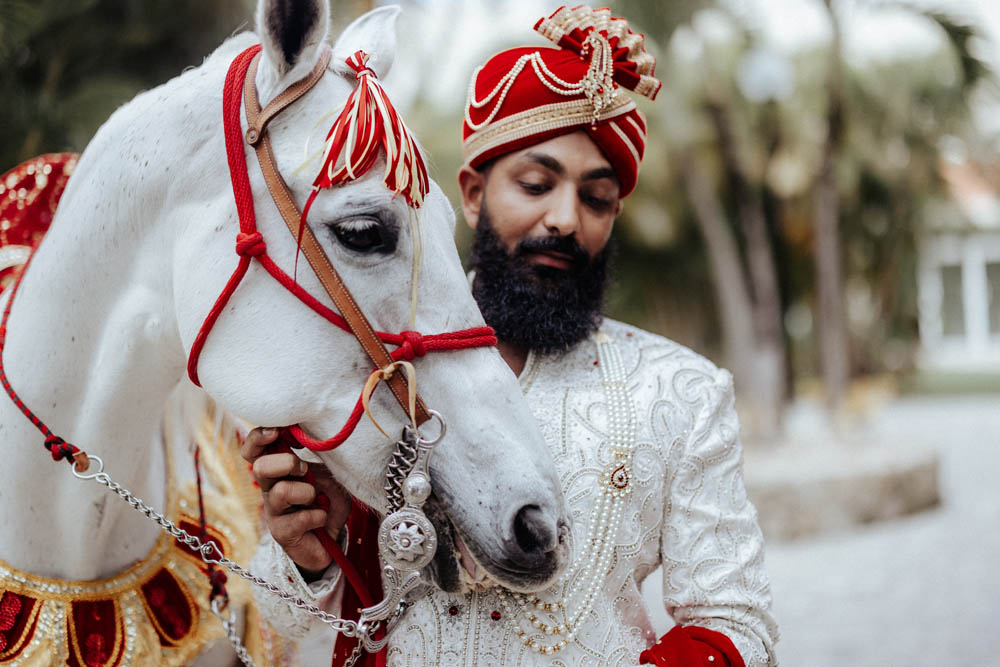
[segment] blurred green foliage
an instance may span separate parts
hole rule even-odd
[[[736,224],[736,204],[724,181],[718,141],[704,108],[707,100],[724,105],[753,186],[759,190],[777,260],[784,313],[796,306],[815,314],[814,232],[812,226],[813,185],[825,130],[827,45],[779,57],[792,72],[792,91],[766,100],[750,100],[740,76],[749,59],[766,49],[755,30],[724,10],[714,8],[715,19],[728,25],[732,36],[720,42],[699,37],[686,16],[679,17],[687,40],[696,39],[700,54],[686,58],[670,47],[677,25],[663,20],[640,24],[659,63],[657,73],[666,83],[655,105],[642,105],[653,129],[638,192],[627,201],[622,221],[626,245],[634,245],[620,271],[625,294],[642,293],[641,285],[659,285],[658,294],[677,291],[702,297],[701,308],[692,310],[683,298],[658,296],[660,308],[632,298],[613,301],[614,310],[718,357],[720,323],[704,260],[705,244],[694,228],[694,214],[680,181],[681,153],[692,150],[714,168],[717,191],[742,251],[746,241]],[[994,75],[975,54],[976,29],[943,13],[907,10],[939,30],[944,39],[935,51],[884,62],[843,62],[845,143],[837,164],[840,199],[840,225],[848,307],[852,374],[896,371],[913,364],[917,343],[916,245],[930,202],[951,199],[940,173],[943,144],[953,138],[969,149],[971,159],[995,160],[995,155],[976,156],[977,147],[986,145],[971,122],[969,96],[980,86],[996,91]],[[796,338],[786,332],[793,376],[817,373],[815,330]],[[645,231],[657,226],[637,216],[658,214],[661,228],[668,227],[670,241],[659,243]],[[641,16],[648,3],[624,1],[611,4],[627,15]],[[892,345],[906,351],[886,364],[885,349]]]
[[[183,68],[197,64],[227,36],[247,20],[247,7],[243,0],[173,0],[169,3],[137,0],[0,0],[0,99],[5,100],[0,111],[0,163],[9,167],[40,152],[63,150],[82,150],[99,125],[119,106],[144,89],[151,88],[180,73]]]
[[[814,308],[812,189],[825,133],[827,45],[778,58],[791,74],[790,89],[777,96],[750,100],[740,76],[750,60],[764,50],[757,33],[735,16],[702,0],[614,0],[609,5],[644,33],[665,85],[657,101],[638,103],[649,118],[650,134],[638,190],[626,201],[618,232],[617,282],[609,304],[611,314],[665,334],[719,358],[723,340],[705,243],[681,178],[682,155],[692,156],[710,168],[716,193],[741,252],[747,247],[737,221],[736,203],[724,180],[724,159],[705,105],[710,101],[724,107],[752,188],[760,196],[777,265],[783,314],[808,315]],[[916,340],[915,248],[927,201],[948,197],[939,171],[943,138],[958,137],[972,150],[979,144],[969,118],[969,92],[992,76],[970,46],[976,30],[939,13],[924,15],[945,37],[936,52],[877,64],[843,62],[845,142],[837,167],[847,290],[853,373],[886,371],[884,351],[889,343],[911,352]],[[250,24],[255,0],[0,0],[0,169],[45,151],[82,150],[101,122],[122,103],[203,60],[225,37]],[[431,156],[432,174],[456,203],[454,174],[460,164],[461,99],[445,108],[418,92],[406,115]],[[815,373],[815,333],[794,328],[786,333],[793,376]],[[729,39],[707,39],[699,34],[697,14],[707,8],[728,29]],[[339,0],[333,3],[338,26],[376,3],[369,0]],[[676,48],[679,37],[698,48],[695,56]],[[505,5],[495,0],[487,3],[500,13]],[[468,239],[467,229],[459,224],[460,242]],[[428,61],[428,77],[441,64]]]

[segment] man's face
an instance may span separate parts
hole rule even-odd
[[[608,243],[615,216],[619,212],[618,185],[608,160],[585,134],[579,131],[498,158],[485,174],[466,168],[460,174],[467,220],[472,220],[476,235],[472,258],[476,274],[474,293],[487,323],[496,329],[501,340],[545,353],[567,349],[590,334],[599,324],[610,249]]]
[[[572,236],[592,258],[605,247],[620,208],[618,182],[610,163],[594,142],[579,130],[497,158],[486,175],[464,168],[459,176],[463,192],[463,205],[468,223],[475,229],[484,199],[489,204],[495,233],[509,252],[522,240],[555,236]],[[533,263],[566,269],[565,259],[556,253],[540,253],[529,258]]]

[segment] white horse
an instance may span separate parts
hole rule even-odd
[[[221,118],[221,96],[226,68],[239,52],[260,40],[265,50],[255,79],[263,105],[313,69],[328,35],[329,11],[325,0],[260,0],[257,12],[258,34],[242,34],[227,41],[199,67],[137,97],[110,117],[82,155],[50,229],[26,273],[10,314],[4,357],[8,378],[18,394],[59,436],[102,458],[111,477],[158,509],[167,502],[166,458],[160,418],[178,383],[187,383],[185,361],[199,328],[238,260],[233,249],[238,223],[227,167]],[[458,563],[451,537],[460,536],[482,568],[513,589],[538,590],[556,578],[568,554],[560,534],[567,518],[550,455],[513,376],[494,348],[435,353],[415,362],[421,395],[447,422],[447,436],[432,456],[433,503],[448,517],[437,525],[442,546],[428,570],[439,587],[459,587]],[[289,294],[254,263],[209,336],[198,366],[204,390],[224,409],[256,425],[301,424],[313,437],[328,438],[342,425],[371,369],[356,339],[333,327]],[[383,186],[378,165],[363,178],[320,194],[309,215],[312,228],[374,326],[382,330],[414,329],[429,333],[483,325],[453,243],[454,213],[435,183],[411,228],[406,203]],[[0,527],[0,559],[13,568],[58,580],[86,581],[114,576],[148,555],[161,534],[160,528],[101,486],[75,479],[65,464],[50,462],[38,432],[9,399],[0,395]],[[372,54],[371,69],[384,78],[394,57],[396,9],[377,9],[352,23],[335,42],[332,64],[319,83],[268,126],[278,165],[301,206],[319,164],[300,170],[305,146],[320,148],[332,118],[319,122],[345,100],[355,83],[343,60],[358,48]],[[351,493],[374,508],[383,508],[383,476],[393,445],[364,420],[350,440],[321,458]],[[272,258],[290,274],[297,248],[273,205],[251,150],[246,151],[258,223]],[[398,430],[407,419],[387,391],[379,390],[371,405],[381,422]],[[414,230],[419,230],[423,251],[414,324],[410,324]],[[299,264],[298,280],[312,295],[333,307],[305,262]],[[375,251],[359,251],[358,235],[377,240]]]

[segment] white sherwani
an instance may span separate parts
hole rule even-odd
[[[437,591],[428,594],[407,612],[389,645],[388,664],[401,666],[460,665],[559,665],[574,666],[637,665],[639,654],[656,640],[639,588],[646,575],[663,565],[663,603],[676,624],[694,624],[724,633],[731,639],[749,667],[773,666],[777,628],[770,614],[771,598],[763,561],[763,541],[754,510],[745,493],[731,374],[672,341],[615,321],[605,320],[600,332],[612,338],[624,364],[629,395],[634,404],[637,428],[630,493],[616,534],[610,573],[573,641],[556,654],[542,655],[525,647],[513,628],[532,629],[526,615],[511,619],[495,589],[455,595]],[[519,381],[553,454],[572,522],[573,554],[582,550],[592,508],[599,492],[601,475],[609,461],[607,398],[594,337],[562,355],[543,357],[530,354]],[[275,542],[265,539],[256,557],[255,570],[283,573],[282,579],[307,599],[339,607],[336,576],[307,586]],[[325,627],[276,599],[258,595],[262,611],[282,633],[298,639]],[[568,584],[560,582],[537,597],[553,601],[564,598]],[[322,638],[329,647],[333,637]]]

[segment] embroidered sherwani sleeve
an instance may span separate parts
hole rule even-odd
[[[742,471],[742,449],[739,439],[731,375],[727,371],[713,370],[703,375],[695,393],[702,399],[685,445],[669,452],[665,483],[666,494],[661,539],[664,597],[668,613],[679,625],[696,625],[723,633],[730,638],[749,667],[770,667],[776,664],[773,645],[777,638],[777,627],[770,613],[771,601],[770,587],[764,568],[764,546],[755,508],[747,498]]]
[[[295,564],[266,531],[251,562],[251,571],[271,581],[284,590],[327,612],[339,614],[343,591],[339,568],[333,563],[316,582],[306,583]],[[252,586],[255,600],[261,614],[280,635],[293,640],[301,640],[318,632],[329,632],[328,626],[302,610],[282,600],[257,586]]]

